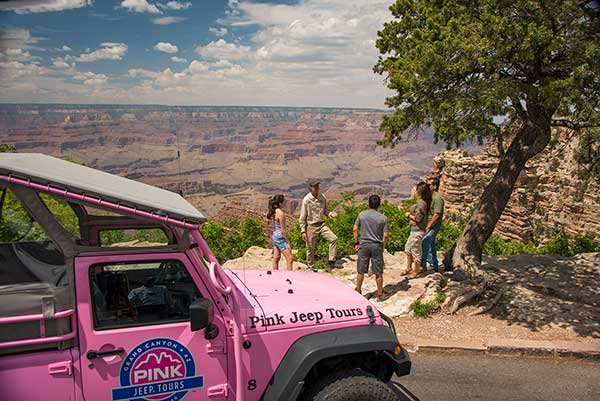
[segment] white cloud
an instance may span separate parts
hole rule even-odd
[[[61,51],[65,51],[65,52],[73,50],[68,46],[67,45],[63,45],[62,48],[58,49]]]
[[[131,77],[137,78],[141,77],[148,78],[156,78],[158,75],[158,73],[144,69],[138,68],[140,69],[129,69],[127,74]]]
[[[223,27],[218,28],[212,27],[211,28],[210,26],[209,31],[217,36],[221,37],[226,35],[228,32],[227,28]]]
[[[210,68],[205,64],[197,60],[193,60],[189,65],[186,70],[183,71],[184,74],[190,73],[191,74],[198,74],[207,72]]]
[[[41,58],[36,56],[32,56],[29,52],[22,49],[16,48],[7,48],[5,49],[0,49],[0,61],[18,61],[20,62],[36,60],[41,60]]]
[[[227,60],[220,60],[216,62],[213,65],[218,68],[230,68],[234,66],[234,64]]]
[[[25,29],[9,27],[0,28],[0,49],[14,48],[25,49],[45,50],[34,45],[41,41],[46,39],[44,38],[31,36],[29,30]]]
[[[186,19],[187,18],[179,17],[168,16],[166,17],[160,17],[151,19],[151,22],[158,25],[167,25],[177,23],[182,21]]]
[[[20,0],[18,1],[15,0],[11,1],[6,1],[0,2],[0,11],[13,11],[18,14],[35,13],[57,11],[79,8],[92,5],[93,1],[91,0]]]
[[[200,55],[207,58],[225,59],[232,60],[237,60],[249,57],[250,53],[250,47],[227,42],[220,38],[219,40],[211,42],[204,46],[200,46],[196,48],[196,52]]]
[[[123,59],[127,48],[104,44],[99,48],[52,60],[50,68],[46,69],[37,61],[3,61],[0,77],[3,98],[18,102],[44,101],[62,102],[194,104],[371,107],[384,108],[384,98],[392,93],[385,88],[381,77],[371,72],[379,53],[374,45],[377,31],[392,18],[388,8],[394,0],[300,0],[290,5],[273,5],[257,0],[229,1],[225,16],[212,24],[211,34],[226,33],[228,40],[217,36],[214,41],[196,47],[197,60],[186,61],[170,53],[167,67],[152,71],[141,68],[129,70],[126,77],[113,81],[105,76],[74,72],[76,59]],[[25,52],[36,55],[32,50],[40,38],[32,38],[28,31],[13,35],[9,47],[4,35],[0,35],[0,49],[23,49],[23,54],[12,53],[13,57],[26,57]],[[168,16],[152,15],[152,22],[165,24],[179,22]],[[147,0],[156,7],[169,0]],[[106,55],[108,49],[115,50]]]
[[[36,63],[24,63],[17,61],[2,61],[0,64],[0,78],[3,80],[12,81],[16,79],[21,77],[32,76],[37,76],[45,74],[49,71],[45,68],[40,66]]]
[[[78,81],[82,81],[84,85],[93,86],[99,86],[103,85],[107,83],[107,76],[103,74],[98,74],[91,72],[80,72],[75,74],[73,78]]]
[[[146,12],[154,14],[161,14],[161,12],[156,5],[148,3],[146,0],[125,0],[121,2],[120,7],[128,9],[131,12],[144,13]]]
[[[105,42],[100,44],[103,47],[90,53],[88,48],[88,52],[84,53],[77,57],[71,58],[76,61],[83,62],[91,62],[101,60],[122,60],[128,48],[127,44],[121,43]]]
[[[190,2],[169,1],[166,4],[158,3],[159,7],[170,10],[184,10],[192,7],[192,3]]]
[[[155,50],[167,53],[176,53],[179,51],[178,50],[177,46],[170,44],[172,43],[164,42],[157,42],[153,47]]]
[[[57,58],[53,59],[53,67],[60,70],[67,70],[73,68],[73,66],[67,63],[64,59],[60,58]]]

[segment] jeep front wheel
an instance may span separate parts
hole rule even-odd
[[[398,401],[398,397],[394,391],[390,386],[374,376],[367,373],[361,370],[350,370],[331,375],[323,379],[307,389],[307,391],[302,399],[304,401]]]

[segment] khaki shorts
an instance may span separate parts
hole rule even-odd
[[[405,252],[411,254],[414,260],[418,260],[420,264],[422,253],[422,240],[424,236],[424,232],[420,231],[411,231],[409,236],[405,245]]]

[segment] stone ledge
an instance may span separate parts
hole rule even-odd
[[[582,359],[592,361],[600,361],[600,344],[593,344],[571,341],[542,341],[511,339],[491,339],[486,342],[468,340],[458,341],[433,340],[429,339],[418,339],[399,336],[398,338],[403,347],[412,352],[425,353],[429,352],[440,353],[480,353],[495,356],[511,356],[544,357],[556,359],[565,358]]]

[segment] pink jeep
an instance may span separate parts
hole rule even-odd
[[[118,401],[240,400],[257,401],[327,400],[340,401],[398,400],[389,382],[393,374],[407,375],[412,365],[405,350],[398,343],[393,323],[356,292],[329,276],[317,273],[257,270],[223,271],[197,229],[207,219],[178,194],[44,155],[1,153],[0,158],[0,238],[0,398],[13,401],[52,400]],[[134,233],[147,236],[147,242],[126,241]]]

